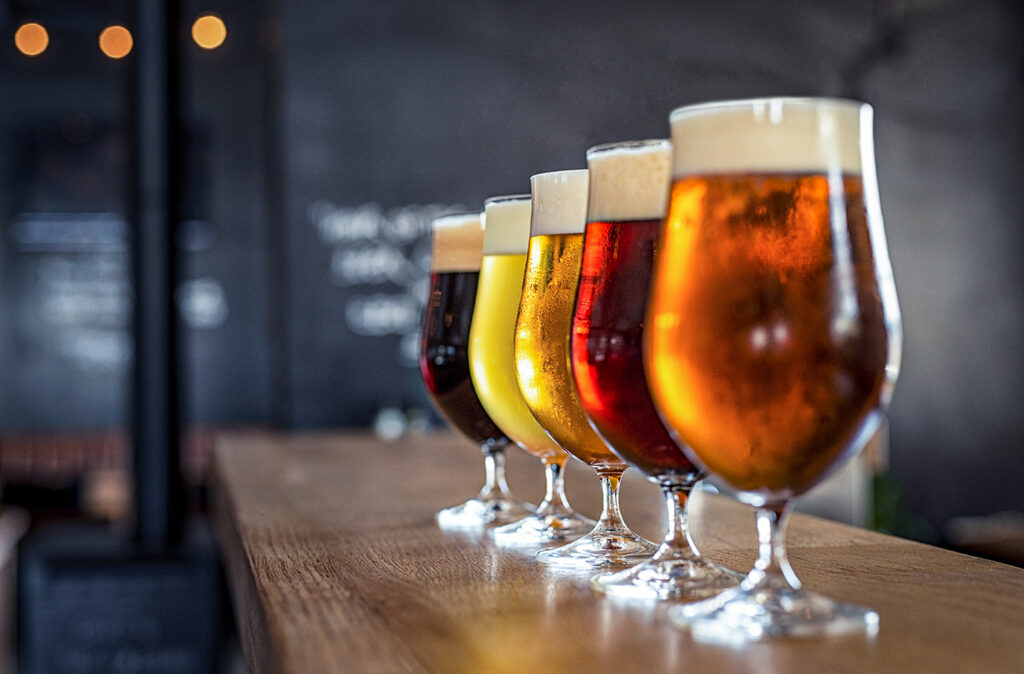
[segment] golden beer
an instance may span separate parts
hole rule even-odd
[[[618,502],[619,483],[626,466],[608,447],[590,425],[583,408],[571,369],[570,344],[574,306],[581,270],[587,207],[588,170],[573,170],[538,174],[531,177],[533,205],[526,271],[515,335],[516,374],[527,405],[544,428],[563,449],[595,469],[601,483],[603,508],[598,522],[588,534],[567,545],[538,552],[536,558],[543,563],[580,569],[616,569],[629,566],[650,556],[657,547],[630,531],[622,520]]]
[[[619,473],[627,467],[607,446],[588,423],[571,370],[570,343],[574,305],[582,262],[585,212],[579,217],[578,232],[536,233],[532,225],[523,289],[515,330],[514,353],[517,379],[527,406],[549,435],[567,452],[599,470],[609,469]]]

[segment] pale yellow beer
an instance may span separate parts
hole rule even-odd
[[[556,180],[567,182],[569,189],[554,192],[567,195],[565,203],[542,203],[543,217],[537,218],[538,203],[535,195],[524,283],[515,330],[514,346],[516,373],[520,389],[530,410],[551,437],[567,452],[597,469],[621,473],[625,465],[593,430],[586,417],[572,373],[570,359],[570,339],[574,305],[581,269],[586,211],[587,170],[535,175],[531,182]]]
[[[530,198],[525,195],[518,198],[497,199],[488,202],[486,212],[487,226],[484,242],[484,251],[469,339],[469,356],[471,375],[478,397],[491,418],[506,435],[527,452],[545,461],[567,459],[566,455],[537,422],[522,396],[514,373],[513,336],[526,264],[526,252],[529,236]]]

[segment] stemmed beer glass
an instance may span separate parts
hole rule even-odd
[[[679,108],[671,114],[674,181],[652,282],[645,340],[648,381],[663,419],[701,465],[736,490],[737,497],[757,509],[758,559],[740,586],[703,601],[670,608],[671,619],[690,628],[696,638],[727,641],[876,631],[879,617],[871,609],[840,603],[803,589],[787,559],[783,540],[792,502],[852,456],[875,430],[889,401],[899,367],[902,340],[900,317],[881,216],[874,162],[871,106],[846,100],[778,98],[716,103]]]
[[[517,384],[514,370],[513,337],[525,270],[530,227],[531,201],[529,194],[489,198],[485,203],[484,217],[486,224],[478,291],[469,338],[469,358],[472,380],[481,403],[500,428],[522,449],[541,460],[545,468],[546,494],[535,513],[511,523],[490,530],[490,534],[500,546],[533,547],[566,542],[583,535],[594,526],[594,522],[571,509],[564,492],[564,467],[569,457],[545,432],[528,409]]]
[[[741,576],[701,558],[688,534],[685,509],[687,498],[701,474],[678,447],[659,418],[649,393],[642,362],[642,337],[656,240],[667,205],[671,166],[671,143],[665,139],[614,143],[593,147],[587,151],[589,178],[588,211],[580,281],[576,299],[571,342],[572,368],[582,405],[593,426],[612,451],[661,487],[667,504],[668,530],[654,557],[625,570],[592,578],[594,588],[611,596],[644,599],[697,599],[737,585]]]
[[[530,178],[533,197],[529,244],[524,281],[515,330],[514,347],[517,380],[527,405],[546,432],[564,449],[596,470],[601,481],[604,507],[598,523],[590,533],[569,545],[539,551],[536,559],[550,564],[580,569],[621,568],[650,557],[655,548],[651,543],[633,533],[622,520],[618,502],[619,481],[626,466],[591,428],[580,402],[570,365],[570,337],[574,304],[580,274],[587,203],[587,173],[586,169],[539,174]]]
[[[467,353],[470,326],[477,290],[483,243],[483,229],[479,213],[444,215],[432,221],[432,252],[429,296],[424,315],[419,363],[423,381],[437,409],[453,427],[481,447],[485,459],[486,483],[478,495],[459,505],[437,512],[436,519],[441,527],[460,529],[512,522],[532,514],[534,506],[519,500],[510,493],[504,474],[504,453],[509,440],[488,415],[480,403],[472,384]]]

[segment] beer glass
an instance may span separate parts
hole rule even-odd
[[[841,603],[804,590],[785,556],[784,537],[792,501],[850,458],[874,432],[890,399],[899,366],[902,339],[900,317],[883,227],[875,172],[871,106],[852,100],[778,98],[705,104],[677,109],[671,114],[674,182],[653,276],[646,335],[647,373],[653,397],[666,423],[691,450],[697,461],[736,491],[737,498],[755,507],[759,546],[756,564],[740,585],[713,598],[670,609],[670,616],[700,639],[753,640],[778,636],[802,636],[877,631],[878,615],[870,609]]]
[[[684,507],[700,473],[672,439],[658,416],[648,390],[642,359],[642,336],[656,240],[666,210],[671,168],[671,144],[667,139],[606,144],[588,149],[589,194],[581,273],[573,320],[571,345],[572,369],[582,406],[595,430],[614,453],[661,487],[667,504],[668,530],[654,557],[621,572],[594,577],[593,588],[612,596],[646,599],[697,599],[736,585],[742,577],[701,558],[688,534]]]
[[[477,291],[483,239],[482,221],[478,213],[441,216],[432,221],[432,251],[429,295],[424,315],[419,364],[424,383],[437,409],[450,425],[481,447],[485,459],[486,483],[477,496],[459,505],[441,510],[435,517],[443,528],[476,528],[491,524],[507,523],[529,515],[534,507],[517,499],[509,492],[504,473],[505,448],[510,441],[490,418],[477,397],[471,381],[467,352],[470,324]]]
[[[525,270],[531,207],[529,194],[489,198],[485,203],[484,217],[486,225],[483,243],[483,256],[476,302],[469,334],[469,362],[473,385],[484,408],[506,435],[524,450],[541,460],[545,468],[547,494],[535,513],[520,520],[491,530],[490,534],[500,546],[537,546],[568,541],[580,537],[594,526],[593,521],[575,512],[564,495],[564,467],[569,457],[542,429],[527,407],[515,380],[513,354],[513,335]]]
[[[603,490],[603,509],[598,523],[589,534],[568,545],[539,551],[536,558],[549,564],[586,569],[628,566],[650,556],[655,546],[628,529],[621,517],[618,501],[619,481],[626,466],[591,428],[582,407],[571,371],[569,350],[573,308],[580,275],[587,201],[587,173],[586,169],[539,174],[531,177],[532,205],[529,246],[523,287],[515,329],[514,348],[516,376],[526,404],[542,427],[559,446],[597,471]]]

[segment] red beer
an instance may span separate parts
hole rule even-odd
[[[648,390],[642,359],[643,330],[649,286],[660,219],[628,222],[589,222],[586,229],[581,277],[573,323],[572,346],[573,370],[584,408],[597,430],[618,455],[649,477],[690,474],[697,470],[674,442],[658,416]]]
[[[643,332],[656,243],[667,204],[671,147],[667,140],[620,142],[592,148],[586,153],[591,176],[581,275],[574,312],[571,347],[574,376],[585,410],[593,426],[617,455],[650,477],[664,482],[673,476],[694,474],[696,470],[662,424],[648,390],[642,356]]]

